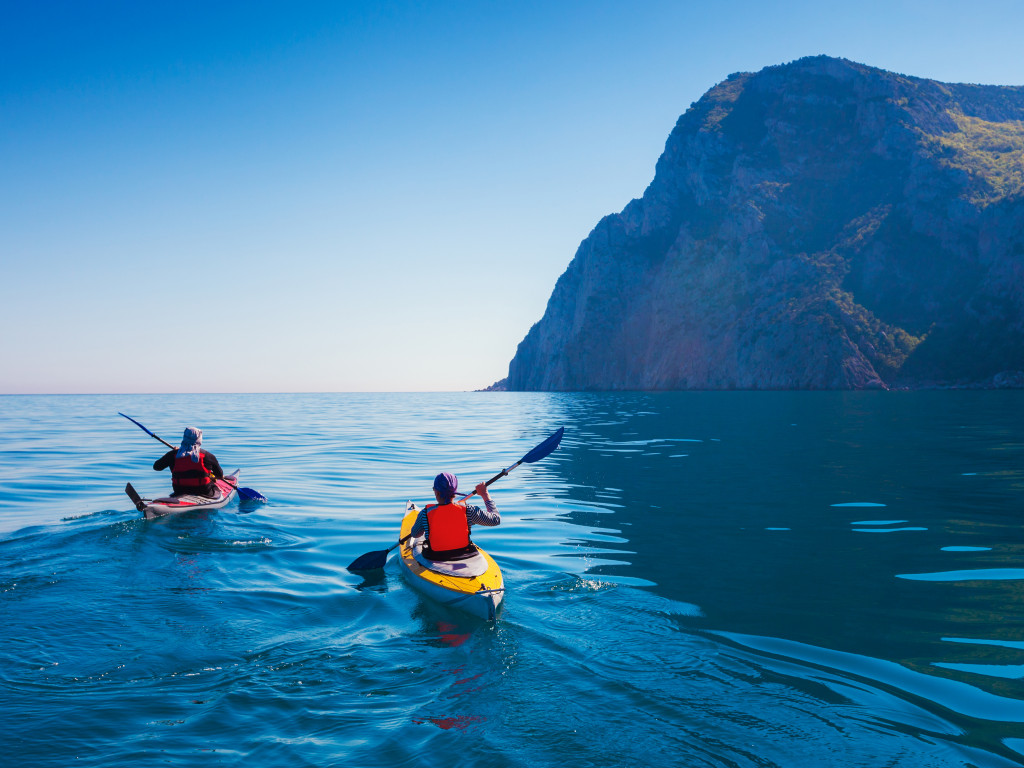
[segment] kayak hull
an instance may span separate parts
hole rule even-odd
[[[490,555],[478,548],[487,563],[486,571],[479,576],[463,577],[438,573],[423,565],[414,555],[414,545],[422,542],[422,538],[415,540],[411,538],[400,545],[400,560],[403,576],[412,587],[427,597],[441,604],[490,621],[495,621],[504,597],[504,584],[500,568]],[[400,538],[405,538],[410,533],[419,511],[411,502],[402,523]]]
[[[238,471],[232,474],[216,480],[217,492],[216,496],[212,497],[189,495],[168,496],[150,500],[143,499],[137,502],[137,506],[147,520],[166,515],[198,510],[218,509],[227,505],[237,494]]]

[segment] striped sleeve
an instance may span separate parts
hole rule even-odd
[[[476,506],[467,505],[466,510],[467,520],[470,525],[493,526],[500,526],[500,515],[495,503],[490,499],[485,502],[486,510]]]

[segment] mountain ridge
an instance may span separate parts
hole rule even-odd
[[[847,389],[968,385],[1015,385],[1024,360],[1024,87],[950,84],[892,73],[842,59],[820,56],[726,77],[678,118],[644,195],[597,223],[556,283],[544,315],[519,344],[506,380],[491,386],[516,390],[722,389]]]

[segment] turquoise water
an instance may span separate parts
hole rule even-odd
[[[406,394],[0,397],[0,743],[9,766],[128,765],[391,766],[430,764],[448,753],[462,766],[1016,766],[1024,762],[1024,396],[1015,392],[836,393],[738,393],[636,394]],[[453,470],[467,487],[507,466],[563,424],[563,447],[538,464],[521,467],[492,488],[504,522],[475,536],[503,567],[508,595],[498,622],[491,625],[432,605],[404,584],[395,563],[368,579],[344,570],[355,556],[393,544],[406,499],[426,500],[434,473]],[[149,468],[164,449],[116,412],[126,412],[172,443],[187,423],[204,428],[206,446],[271,503],[143,521],[122,491],[128,481],[147,496],[168,491],[170,478]]]

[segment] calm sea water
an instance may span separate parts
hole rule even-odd
[[[1024,394],[1017,392],[928,392],[920,393],[412,394],[0,397],[0,742],[5,766],[229,765],[262,766],[413,766],[450,758],[463,766],[1018,766],[1024,759]],[[510,464],[562,424],[567,428],[562,448],[539,464],[523,466],[492,488],[504,522],[475,536],[504,570],[508,595],[498,622],[489,624],[432,605],[404,584],[394,561],[369,579],[344,570],[357,555],[393,544],[406,499],[427,500],[435,472],[455,471],[467,487]],[[271,503],[144,521],[121,491],[129,481],[146,496],[169,491],[169,477],[150,468],[165,448],[116,414],[125,411],[173,443],[189,423],[205,429],[204,445]]]

